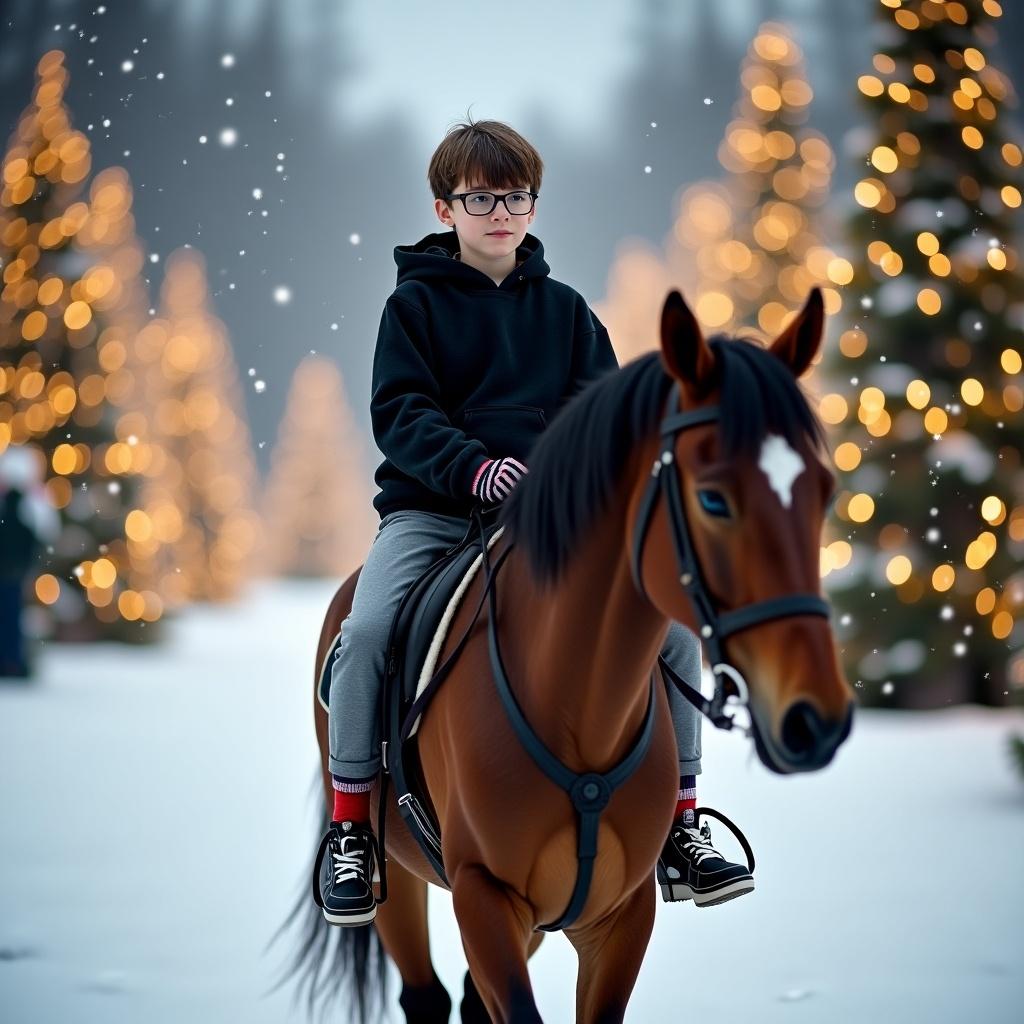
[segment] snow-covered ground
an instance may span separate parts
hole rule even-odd
[[[192,609],[171,627],[167,643],[156,649],[57,646],[49,651],[33,684],[0,681],[0,1020],[6,1024],[299,1022],[286,989],[263,998],[283,960],[284,948],[263,949],[299,890],[316,837],[311,789],[316,761],[310,694],[316,636],[332,588],[321,583],[263,585],[241,606]],[[756,893],[716,908],[659,904],[655,933],[626,1018],[631,1021],[900,1022],[1019,1022],[1024,1010],[1024,783],[1012,774],[1004,748],[1010,731],[1024,732],[1024,715],[971,708],[931,714],[862,712],[835,764],[815,777],[778,778],[753,761],[744,740],[705,729],[699,800],[723,811],[745,829],[758,857]],[[562,936],[549,937],[532,963],[532,978],[546,1021],[572,1020],[575,956]],[[450,989],[458,992],[465,963],[446,894],[433,890],[431,907],[436,968]]]

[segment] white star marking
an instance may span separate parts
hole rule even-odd
[[[767,475],[771,487],[775,491],[784,507],[789,508],[792,503],[792,486],[797,477],[807,468],[802,458],[788,443],[783,437],[776,435],[768,435],[763,445],[757,466]]]

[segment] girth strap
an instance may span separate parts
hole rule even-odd
[[[558,931],[567,927],[580,916],[589,894],[596,854],[600,818],[614,791],[633,774],[648,752],[653,732],[655,709],[654,676],[652,672],[647,711],[638,738],[630,751],[619,764],[606,773],[575,773],[555,757],[533,730],[515,699],[501,657],[497,636],[496,584],[490,588],[489,644],[493,674],[502,703],[519,740],[543,773],[568,794],[578,815],[578,870],[576,883],[567,908],[557,921],[536,928],[541,931]],[[505,559],[512,549],[511,544],[499,556],[489,574],[489,581],[493,581]]]

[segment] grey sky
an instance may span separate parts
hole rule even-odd
[[[336,99],[348,120],[359,125],[388,109],[404,108],[414,113],[421,144],[435,144],[449,124],[462,120],[470,103],[474,120],[491,117],[516,123],[528,109],[546,109],[567,134],[583,138],[602,134],[602,119],[617,86],[638,56],[629,31],[643,12],[640,5],[619,0],[521,0],[499,8],[519,17],[521,29],[495,19],[498,9],[461,0],[425,3],[414,0],[351,0],[348,5],[352,50],[359,54],[359,75]],[[756,0],[729,0],[717,6],[722,29],[749,32],[749,18]],[[674,0],[666,6],[665,31],[683,31],[690,5],[704,0]],[[790,0],[790,6],[799,9],[805,0]],[[468,27],[474,23],[483,27],[475,32]]]

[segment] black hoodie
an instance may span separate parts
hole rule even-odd
[[[566,400],[592,380],[618,365],[606,330],[577,291],[550,277],[541,242],[528,232],[516,253],[517,265],[498,286],[487,274],[456,259],[460,244],[454,231],[430,234],[414,245],[394,248],[398,284],[384,306],[373,362],[371,416],[375,440],[384,457],[374,476],[380,490],[373,502],[381,517],[400,509],[416,509],[466,517],[476,503],[471,493],[473,477],[485,459],[512,456],[529,465],[530,448]]]

